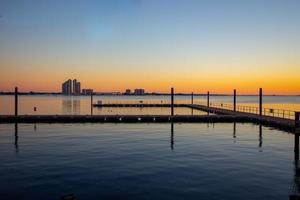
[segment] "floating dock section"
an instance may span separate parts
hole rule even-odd
[[[289,131],[295,131],[296,127],[295,124],[295,120],[279,118],[278,117],[262,116],[255,114],[240,112],[236,112],[220,108],[217,108],[200,105],[188,104],[174,104],[174,107],[185,107],[203,111],[209,113],[206,115],[139,115],[16,115],[18,116],[10,115],[4,115],[0,116],[0,123],[108,123],[106,122],[115,123],[160,123],[167,122],[190,123],[202,123],[200,122],[209,123],[234,122],[245,122],[261,124],[268,126],[270,126]],[[94,104],[95,107],[163,107],[170,107],[170,104],[109,104],[96,105]]]

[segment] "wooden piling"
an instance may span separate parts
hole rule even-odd
[[[91,100],[90,98],[91,102],[90,103],[92,104],[90,105],[91,107],[91,115],[93,115],[93,92],[91,92]]]
[[[208,90],[207,95],[207,107],[210,107],[209,103],[210,105],[210,98],[209,100],[210,96],[210,92]]]
[[[259,91],[259,115],[262,116],[262,88],[260,88]]]
[[[191,103],[193,106],[194,102],[194,95],[192,91],[191,96]]]
[[[174,116],[174,88],[171,88],[171,116]]]
[[[300,125],[299,124],[300,116],[300,112],[295,112],[295,119],[296,125]],[[298,121],[298,124],[297,123]]]
[[[15,87],[15,116],[18,116],[18,87]]]
[[[300,112],[295,112],[295,131],[299,133],[300,131]]]
[[[233,109],[235,113],[236,111],[236,89],[234,89],[234,93],[233,104]]]

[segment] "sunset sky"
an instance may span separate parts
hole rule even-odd
[[[268,94],[300,94],[300,0],[154,0],[109,0],[105,1],[71,0],[36,1],[26,0],[0,0],[0,91],[12,91],[14,86],[18,86],[21,91],[38,91],[59,92],[63,81],[70,78],[77,78],[81,83],[83,88],[92,88],[97,91],[123,91],[127,88],[143,88],[147,91],[166,92],[173,86],[177,92],[192,92],[203,93],[209,90],[214,93],[231,93],[235,87],[242,94],[257,93],[259,86]]]

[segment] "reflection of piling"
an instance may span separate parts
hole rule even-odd
[[[262,115],[262,88],[260,88],[259,91],[259,115]]]
[[[14,143],[16,151],[18,151],[18,125],[19,124],[15,123],[15,142]]]
[[[174,148],[174,124],[172,121],[171,126],[171,140],[170,144],[171,146],[171,150],[175,149]]]
[[[15,116],[18,116],[18,87],[15,87]]]
[[[234,99],[233,104],[234,108],[233,109],[235,113],[236,111],[236,89],[234,89],[234,97],[233,101]]]
[[[262,125],[259,125],[259,146],[261,149],[263,141],[262,136]]]
[[[233,125],[233,137],[235,140],[236,136],[236,122],[234,122]]]
[[[210,98],[209,100],[210,97],[210,94],[208,90],[207,95],[207,107],[209,107],[210,102]]]
[[[175,115],[174,114],[174,88],[171,88],[171,116]]]

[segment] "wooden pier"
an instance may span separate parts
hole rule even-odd
[[[176,115],[172,116],[166,115],[23,115],[15,116],[9,115],[5,116],[1,115],[0,118],[0,123],[97,123],[101,122],[103,123],[107,122],[118,123],[153,123],[172,122],[189,123],[198,122],[196,123],[202,122],[206,122],[204,123],[210,122],[214,123],[221,122],[250,122],[248,118],[244,117],[228,115]]]
[[[259,115],[250,113],[240,112],[225,109],[219,108],[210,107],[199,105],[191,105],[187,107],[189,107],[194,109],[198,109],[204,111],[217,114],[218,115],[227,115],[239,117],[243,118],[247,118],[249,122],[253,122],[282,129],[295,131],[295,120],[269,116]]]
[[[144,103],[112,103],[110,104],[93,104],[93,107],[99,107],[97,108],[104,107],[136,107],[166,107],[171,108],[172,106],[172,104],[160,103],[150,103],[152,104]],[[189,107],[189,104],[173,104],[174,107]]]
[[[174,107],[184,107],[207,112],[207,115],[137,115],[16,115],[4,115],[0,116],[0,123],[105,123],[109,122],[114,123],[160,123],[167,122],[190,123],[202,123],[200,122],[208,123],[231,122],[242,122],[262,124],[268,126],[270,126],[289,131],[295,131],[296,124],[294,120],[267,116],[263,116],[255,114],[234,111],[221,108],[210,107],[202,105],[190,104],[174,104]],[[171,107],[171,104],[102,104],[101,107]],[[100,105],[94,104],[94,106],[99,107]]]
[[[180,103],[178,104],[174,103],[174,89],[171,88],[171,103],[147,103],[140,101],[137,103],[111,103],[101,104],[103,103],[95,104],[93,102],[93,94],[91,94],[91,115],[18,115],[18,89],[16,86],[15,91],[15,115],[0,115],[0,123],[103,123],[107,122],[116,123],[156,123],[168,122],[191,123],[195,122],[199,123],[203,122],[207,123],[226,122],[239,122],[256,123],[274,127],[298,133],[300,125],[299,119],[300,117],[300,112],[294,112],[295,114],[294,119],[289,119],[272,116],[267,116],[263,114],[262,101],[262,89],[259,90],[259,112],[255,114],[246,112],[237,111],[236,102],[236,90],[234,90],[233,101],[234,102],[233,109],[218,108],[211,105],[208,91],[207,96],[207,105],[200,105],[195,103],[193,98],[194,94],[191,94],[191,103]],[[93,115],[93,107],[170,107],[170,115]],[[184,107],[207,112],[207,115],[174,115],[174,107]]]
[[[219,108],[208,106],[193,104],[175,104],[172,106],[177,107],[183,107],[204,111],[204,112],[216,114],[220,118],[231,116],[231,120],[235,119],[237,123],[241,118],[241,121],[245,122],[252,122],[266,125],[276,127],[281,129],[290,130],[294,130],[295,128],[295,120],[269,116],[265,116],[260,114],[256,114],[236,111],[236,109],[230,110],[222,108]],[[95,107],[171,107],[171,104],[104,104],[98,105],[100,104],[94,104]],[[202,121],[206,117],[201,117]],[[212,119],[211,117],[207,117],[208,118],[206,119]],[[186,117],[184,118],[188,121],[189,121]],[[192,118],[196,116],[190,116]],[[223,121],[221,120],[219,119],[219,121]],[[261,113],[261,111],[258,112]]]

